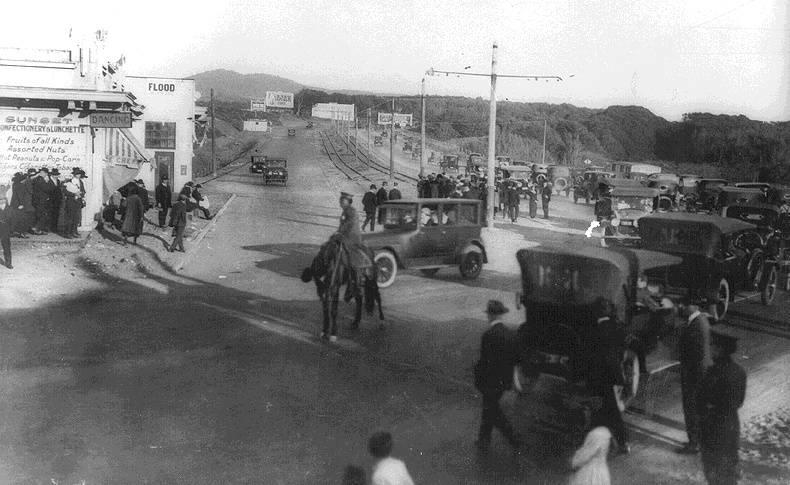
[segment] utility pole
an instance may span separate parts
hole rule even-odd
[[[217,170],[215,154],[215,123],[214,100],[214,91],[212,87],[210,90],[210,101],[211,123],[211,162],[213,177],[217,177]]]
[[[542,160],[542,164],[545,164],[546,146],[546,138],[547,122],[544,118],[544,128],[543,139]]]
[[[367,111],[367,123],[367,145],[368,153],[370,156],[371,150],[371,108],[368,108]]]
[[[390,126],[390,157],[389,180],[389,184],[391,187],[393,183],[394,171],[394,123],[395,99],[393,96],[392,100],[392,104]]]
[[[496,56],[498,47],[496,42],[494,42],[492,52],[491,77],[490,75],[491,85],[489,121],[488,148],[487,187],[487,211],[486,215],[487,227],[491,229],[493,228],[495,192],[495,163],[496,133],[496,64],[497,60]]]
[[[425,94],[425,77],[422,78],[421,85],[421,142],[420,165],[419,176],[424,176],[425,153],[426,149],[426,123],[425,119],[426,115]]]

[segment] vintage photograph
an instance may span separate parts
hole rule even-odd
[[[790,483],[790,5],[783,0],[477,0],[380,2],[372,0],[44,1],[3,4],[0,56],[0,485],[208,484],[480,485],[780,485]]]

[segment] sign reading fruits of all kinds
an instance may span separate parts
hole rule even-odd
[[[59,116],[57,111],[40,111],[32,110],[0,109],[0,184],[8,184],[15,172],[25,172],[30,168],[38,168],[42,167],[57,168],[61,173],[70,172],[73,167],[87,167],[88,138],[89,134],[88,119],[80,119],[73,115]]]
[[[293,108],[294,94],[286,92],[281,92],[267,91],[265,100],[268,107],[281,108]]]

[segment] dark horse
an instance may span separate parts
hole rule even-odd
[[[323,337],[337,336],[337,316],[340,287],[346,285],[344,299],[347,303],[353,298],[356,304],[355,315],[351,328],[358,328],[361,319],[363,300],[367,314],[372,314],[376,303],[378,303],[379,319],[384,320],[381,304],[381,298],[377,282],[377,267],[373,261],[373,253],[362,245],[364,256],[357,253],[362,251],[353,247],[349,252],[340,241],[333,239],[323,245],[309,267],[304,269],[301,278],[303,282],[314,281],[323,307]],[[350,259],[354,259],[354,265]]]

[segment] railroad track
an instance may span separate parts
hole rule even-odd
[[[349,180],[359,180],[374,181],[382,178],[383,175],[389,176],[389,168],[378,162],[372,159],[352,143],[343,141],[346,151],[332,140],[332,136],[324,131],[321,131],[320,134],[323,146],[326,153],[330,160],[340,172],[344,174]],[[408,183],[416,183],[417,178],[399,172],[395,172],[392,177],[398,181]]]

